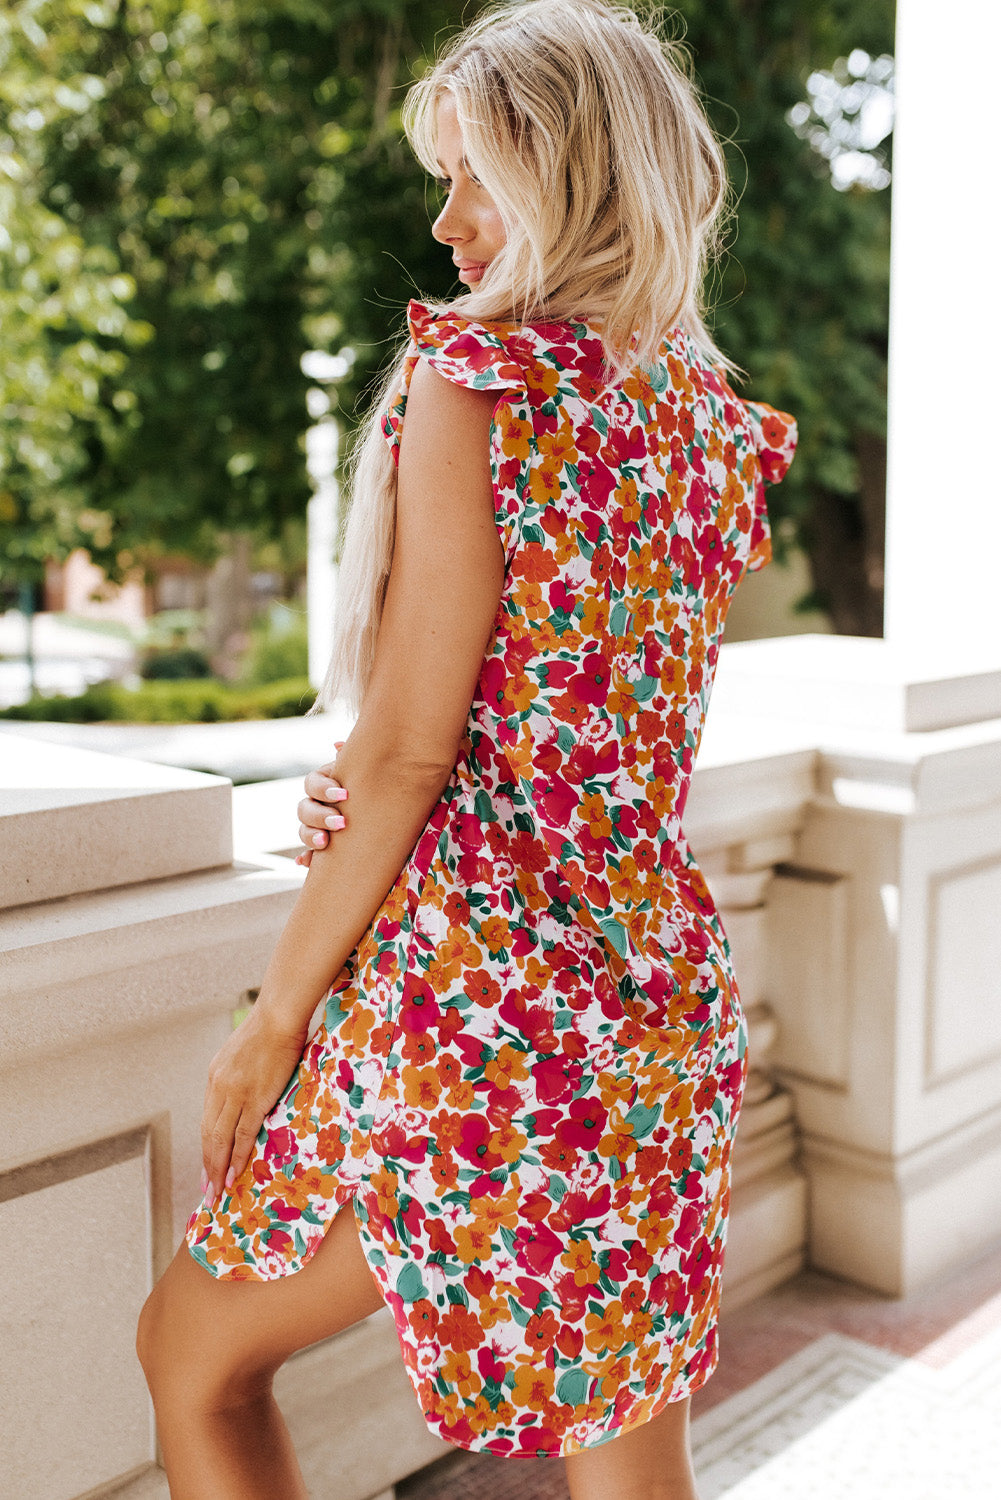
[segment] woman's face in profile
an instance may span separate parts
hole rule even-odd
[[[449,192],[445,205],[432,227],[432,233],[438,241],[451,247],[453,260],[458,269],[458,278],[470,287],[478,284],[487,267],[506,242],[506,234],[499,211],[484,187],[472,174],[465,159],[462,134],[453,97],[446,91],[439,103],[437,113],[437,155],[441,173],[440,183]]]

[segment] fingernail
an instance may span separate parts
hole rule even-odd
[[[325,800],[334,803],[338,803],[344,800],[348,797],[348,793],[343,787],[332,785],[326,789]]]
[[[231,1189],[235,1180],[235,1173],[232,1167],[228,1171],[225,1180],[225,1186],[227,1191]]]
[[[206,1192],[206,1198],[209,1204],[210,1208],[214,1208],[218,1198],[218,1193],[216,1190],[213,1182],[209,1181]]]
[[[202,1195],[205,1195],[208,1184],[208,1178],[205,1169],[202,1168],[200,1182]]]
[[[317,848],[321,848],[325,846],[327,840],[325,834],[321,833],[317,833],[312,836],[311,843]]]
[[[325,823],[327,827],[333,830],[342,829],[346,826],[346,819],[340,815],[331,815],[325,818]]]

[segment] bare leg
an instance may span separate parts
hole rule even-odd
[[[144,1307],[139,1326],[138,1350],[153,1398],[172,1500],[306,1500],[307,1492],[271,1388],[274,1373],[291,1353],[356,1323],[382,1305],[382,1298],[362,1254],[353,1213],[350,1208],[337,1215],[316,1255],[300,1272],[271,1282],[219,1281],[193,1260],[183,1244]]]
[[[571,1500],[697,1500],[689,1442],[689,1399],[669,1405],[649,1422],[601,1446],[574,1454],[565,1461]]]

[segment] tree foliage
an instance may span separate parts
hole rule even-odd
[[[352,347],[357,359],[336,393],[347,422],[400,331],[403,303],[416,292],[442,297],[453,288],[451,262],[429,236],[426,187],[400,136],[399,109],[406,86],[437,44],[477,8],[458,0],[109,0],[13,0],[0,20],[1,202],[9,243],[0,242],[0,305],[8,348],[0,395],[8,426],[0,440],[0,535],[7,557],[57,555],[81,538],[111,566],[165,546],[210,555],[220,530],[251,529],[275,535],[305,504],[306,349]],[[807,74],[857,47],[885,53],[893,38],[890,0],[678,0],[678,11],[714,121],[724,136],[740,200],[729,252],[717,279],[717,335],[750,375],[749,390],[796,412],[803,428],[801,459],[775,497],[776,513],[811,550],[816,575],[843,628],[871,628],[872,611],[856,610],[865,560],[866,454],[878,457],[884,407],[888,220],[885,194],[834,191],[827,165],[789,126],[785,114],[804,97]],[[837,536],[838,567],[823,572]]]

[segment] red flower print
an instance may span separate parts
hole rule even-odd
[[[525,1265],[538,1276],[548,1277],[557,1258],[563,1251],[565,1241],[545,1225],[541,1224],[518,1232],[515,1243],[515,1253],[520,1264]]]
[[[484,1334],[476,1317],[468,1308],[460,1304],[454,1304],[440,1318],[438,1328],[438,1337],[443,1347],[465,1352],[479,1347],[484,1342]]]
[[[693,1097],[693,1104],[696,1110],[703,1112],[709,1109],[715,1099],[719,1089],[717,1079],[711,1074],[707,1074],[700,1084]]]
[[[530,1318],[525,1331],[526,1343],[542,1358],[554,1344],[558,1330],[557,1320],[553,1311],[549,1309]]]
[[[584,1338],[582,1329],[571,1326],[568,1322],[560,1325],[557,1332],[555,1342],[560,1353],[567,1359],[576,1359],[583,1347]]]
[[[290,1128],[287,1127],[273,1130],[269,1135],[265,1149],[265,1157],[275,1167],[294,1159],[297,1153],[297,1146],[294,1134]],[[353,1078],[349,1071],[349,1077],[353,1082]]]
[[[557,1056],[542,1059],[532,1067],[531,1071],[539,1099],[548,1104],[560,1103],[570,1099],[580,1085],[582,1070],[580,1063],[568,1064],[565,1057]]]
[[[491,1381],[498,1385],[503,1381],[506,1374],[506,1366],[497,1356],[492,1349],[481,1347],[477,1355],[477,1368],[484,1381]]]
[[[500,998],[501,994],[500,986],[490,973],[484,969],[478,969],[470,972],[464,977],[463,987],[464,993],[478,1003],[486,1007],[491,1008],[496,1005]]]
[[[484,1115],[472,1114],[462,1119],[457,1147],[460,1154],[474,1165],[488,1171],[500,1165],[503,1160],[502,1155],[491,1144],[493,1128]]]
[[[641,1423],[666,1402],[684,1399],[712,1370],[733,1135],[743,1082],[745,1028],[718,914],[690,855],[680,827],[730,596],[742,575],[768,557],[767,481],[782,477],[796,441],[793,420],[740,400],[680,329],[670,330],[647,371],[607,369],[597,331],[579,323],[490,324],[414,305],[404,377],[389,403],[385,429],[395,456],[406,421],[409,382],[420,359],[456,383],[496,391],[491,453],[495,510],[506,561],[503,591],[453,772],[390,893],[337,981],[293,1083],[273,1108],[246,1172],[214,1212],[202,1205],[188,1229],[192,1254],[223,1278],[269,1280],[306,1263],[340,1205],[357,1201],[364,1249],[396,1319],[409,1372],[434,1433],[498,1455],[556,1454]]]
[[[572,1149],[594,1150],[605,1130],[609,1112],[598,1100],[591,1097],[571,1101],[568,1116],[556,1128],[556,1138],[559,1143]]]
[[[425,1032],[435,1027],[440,1019],[441,1014],[436,998],[428,985],[418,985],[412,989],[401,1006],[399,1014],[399,1025],[405,1032]]]
[[[412,1305],[407,1314],[407,1318],[411,1328],[418,1337],[431,1336],[435,1334],[439,1320],[438,1312],[430,1301],[423,1299]]]
[[[465,897],[453,891],[446,900],[444,907],[444,911],[449,923],[462,927],[468,923],[470,912],[469,904]]]

